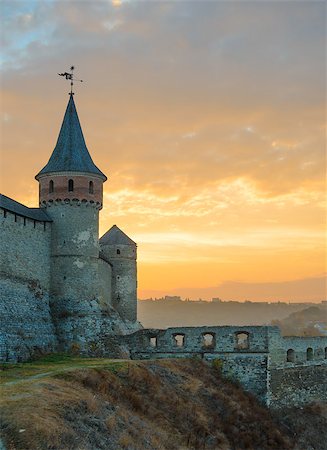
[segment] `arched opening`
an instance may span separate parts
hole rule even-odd
[[[325,356],[324,356],[326,360],[327,358],[327,348],[326,346],[324,352]]]
[[[151,338],[150,336],[150,346],[154,348],[157,347],[157,338],[156,336],[152,336]]]
[[[237,332],[236,335],[236,343],[235,348],[238,350],[244,350],[249,348],[249,334],[246,332]]]
[[[90,194],[94,194],[94,186],[93,181],[90,181],[89,184],[89,192]]]
[[[120,249],[117,249],[116,252],[119,256],[120,254]]]
[[[213,349],[215,346],[215,333],[203,333],[202,336],[202,346],[207,349]]]
[[[54,184],[53,180],[50,180],[49,183],[49,193],[53,193],[54,191]]]
[[[309,361],[313,360],[313,350],[312,348],[308,348],[306,352],[306,357],[307,361]]]
[[[287,362],[294,362],[295,360],[295,351],[292,349],[288,349],[287,352]]]
[[[71,178],[68,182],[68,190],[69,192],[73,192],[74,190],[74,182]]]
[[[185,335],[183,334],[175,334],[174,336],[173,334],[173,338],[175,346],[179,347],[183,347],[185,343]]]

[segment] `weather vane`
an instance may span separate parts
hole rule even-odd
[[[66,72],[62,73],[58,73],[59,76],[61,76],[65,77],[66,80],[70,80],[71,81],[70,86],[71,84],[71,90],[70,95],[74,95],[73,88],[74,81],[83,82],[83,80],[81,80],[74,78],[73,73],[73,72],[75,68],[76,67],[72,66],[70,67],[71,73]]]

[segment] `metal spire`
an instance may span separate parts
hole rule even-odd
[[[59,76],[64,76],[66,80],[70,80],[71,90],[69,94],[72,95],[74,95],[73,88],[74,81],[84,82],[83,81],[83,80],[78,79],[74,78],[73,73],[75,68],[76,67],[72,66],[70,68],[71,73],[66,72],[62,73],[58,73]]]

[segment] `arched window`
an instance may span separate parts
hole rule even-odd
[[[202,346],[207,349],[213,349],[215,346],[215,334],[213,333],[203,333],[202,336]]]
[[[73,192],[74,190],[74,182],[71,178],[68,182],[68,190],[69,192]]]
[[[120,253],[120,249],[117,249],[116,253],[119,255]]]
[[[235,348],[238,350],[244,350],[249,348],[249,334],[246,332],[237,332],[236,335],[236,344]]]
[[[183,347],[185,343],[185,335],[183,334],[174,334],[173,337],[174,342],[175,346],[179,347]]]
[[[94,194],[94,186],[93,181],[90,181],[89,184],[89,192],[90,194]]]
[[[294,362],[295,360],[295,351],[292,349],[288,349],[287,352],[287,362]]]
[[[325,347],[325,359],[327,359],[327,347]]]
[[[306,352],[306,359],[309,361],[313,360],[313,350],[312,348],[308,348]]]
[[[49,183],[49,193],[53,193],[54,191],[54,184],[53,180],[50,180]]]

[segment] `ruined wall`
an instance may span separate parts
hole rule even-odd
[[[267,402],[268,358],[268,327],[227,327],[186,327],[170,328],[166,330],[142,330],[125,338],[129,343],[132,358],[137,359],[158,358],[182,358],[199,357],[210,361],[217,359],[221,361],[222,370],[225,376],[241,383],[246,390],[253,393],[263,402]],[[239,341],[238,336],[247,338]]]
[[[150,329],[140,331],[124,338],[130,348],[132,358],[137,359],[182,358],[199,357],[209,361],[219,360],[224,375],[241,383],[245,390],[253,393],[263,402],[269,405],[276,406],[280,404],[301,404],[321,398],[326,399],[326,382],[323,373],[326,369],[327,359],[327,337],[299,338],[281,338],[279,327],[264,326],[242,327],[186,327],[170,328],[166,330]],[[295,349],[296,359],[292,362],[287,360],[287,351],[290,347]],[[307,348],[312,349],[312,359],[308,359]]]
[[[295,405],[300,406],[315,401],[327,401],[327,365],[322,362],[320,366],[317,362],[314,364],[308,365],[294,366],[287,368],[272,368],[270,371],[270,406],[277,408],[283,406]]]
[[[1,258],[0,263],[0,320],[1,324],[0,339],[0,359],[6,361],[12,361],[28,359],[34,352],[55,350],[56,340],[50,314],[49,304],[50,264],[50,251],[51,223],[37,221],[0,209],[0,226],[1,230],[0,237]]]

